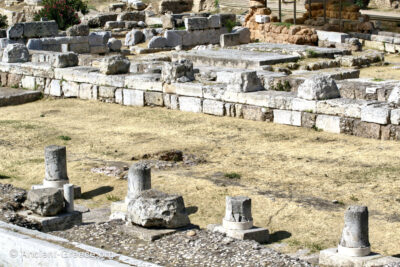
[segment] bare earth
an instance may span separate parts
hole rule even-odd
[[[9,183],[27,189],[33,184],[41,183],[44,176],[44,146],[52,144],[67,145],[69,177],[72,183],[82,186],[83,199],[77,203],[91,207],[97,207],[125,197],[126,190],[126,180],[91,172],[91,168],[104,166],[110,161],[128,165],[133,164],[132,157],[138,158],[147,153],[154,153],[170,149],[178,149],[205,159],[206,163],[162,169],[152,171],[153,187],[166,192],[182,194],[191,212],[190,220],[204,228],[207,224],[220,222],[224,213],[226,195],[246,195],[252,198],[255,224],[270,229],[273,241],[282,240],[290,245],[286,250],[293,251],[304,246],[314,251],[337,245],[343,223],[343,216],[346,206],[352,204],[368,205],[370,213],[370,240],[374,251],[388,255],[400,254],[400,180],[399,175],[400,143],[325,133],[307,129],[224,117],[219,117],[168,110],[164,108],[139,108],[72,99],[64,100],[43,100],[25,105],[0,108],[0,183]],[[241,178],[229,178],[224,175],[233,172],[239,174]]]

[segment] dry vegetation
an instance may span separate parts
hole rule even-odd
[[[208,162],[192,167],[152,171],[153,187],[164,191],[183,195],[187,207],[197,207],[198,211],[190,215],[192,222],[203,227],[210,223],[219,223],[223,217],[226,195],[249,195],[253,200],[253,215],[256,225],[267,227],[273,232],[272,239],[277,240],[292,235],[283,241],[290,243],[291,250],[301,247],[308,247],[314,250],[335,246],[340,236],[345,206],[352,204],[368,205],[370,212],[370,239],[374,250],[386,254],[400,254],[400,180],[399,175],[400,143],[324,133],[308,129],[223,117],[219,117],[168,110],[163,108],[139,108],[77,100],[55,100],[45,99],[38,102],[17,106],[0,108],[0,183],[9,183],[28,189],[33,184],[41,183],[44,176],[43,147],[52,144],[67,145],[69,177],[73,183],[82,186],[85,198],[78,203],[93,207],[108,204],[113,200],[125,197],[126,181],[90,172],[91,167],[103,161],[116,161],[131,164],[131,157],[171,149],[178,149],[204,157]],[[336,205],[331,200],[338,200]]]

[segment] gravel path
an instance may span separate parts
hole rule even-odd
[[[59,231],[50,233],[70,240],[79,242],[109,250],[143,260],[166,266],[312,266],[308,263],[288,256],[264,247],[253,241],[245,241],[232,239],[221,234],[211,232],[204,230],[189,230],[176,233],[152,242],[148,242],[137,239],[125,231],[126,227],[125,222],[118,220],[113,221],[79,226],[65,231]]]

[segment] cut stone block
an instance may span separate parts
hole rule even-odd
[[[77,24],[79,25],[74,25],[68,28],[66,31],[67,36],[88,36],[90,30],[88,25],[86,24]]]
[[[353,134],[356,136],[363,137],[367,138],[380,139],[381,134],[380,127],[381,129],[380,124],[365,122],[359,120],[355,120],[357,121],[354,121]]]
[[[235,105],[236,113],[236,117],[242,117],[247,120],[262,121],[270,121],[272,117],[271,113],[272,113],[268,108],[258,107],[259,106],[241,105],[237,105],[236,107]],[[241,112],[238,111],[241,110]],[[240,106],[241,108],[238,107]]]
[[[352,37],[348,34],[339,32],[334,32],[317,30],[318,40],[326,41],[330,42],[339,43],[345,43],[345,39],[350,38]]]
[[[4,51],[3,52],[2,62],[9,63],[20,63],[27,62],[29,59],[29,52],[25,45],[17,43],[13,44],[8,44]]]
[[[62,231],[71,228],[76,225],[82,224],[82,212],[76,211],[69,213],[62,213],[55,216],[45,217],[40,216],[35,214],[28,214],[28,211],[21,211],[17,213],[27,219],[27,220],[39,223],[41,226],[41,232]]]
[[[191,112],[200,113],[202,112],[202,101],[200,98],[192,97],[186,97],[182,96],[180,97],[179,98],[179,107],[181,111]]]
[[[186,30],[190,31],[197,30],[201,30],[208,29],[209,26],[208,19],[203,17],[189,17],[184,19],[184,23],[186,28]]]
[[[268,229],[256,227],[252,227],[251,229],[243,230],[228,230],[221,226],[221,225],[212,224],[207,226],[208,231],[219,232],[225,234],[229,237],[241,240],[253,240],[257,242],[262,244],[267,242],[269,239],[269,233]]]
[[[79,84],[75,82],[71,82],[63,81],[62,83],[62,87],[63,93],[65,97],[78,97],[79,91]]]
[[[382,124],[387,124],[390,116],[390,109],[385,105],[370,105],[363,108],[362,107],[361,114],[361,119],[362,121],[375,123]]]
[[[135,225],[127,225],[122,228],[123,232],[131,236],[131,235],[145,241],[154,241],[159,239],[165,236],[174,234],[179,230],[177,229],[149,229]],[[179,231],[181,230],[180,228]]]
[[[173,82],[179,82],[184,83],[189,82],[194,80],[193,64],[191,61],[187,60],[177,60],[179,61],[168,62],[164,62],[162,69],[162,73],[161,80],[169,84]]]
[[[111,32],[107,31],[103,31],[101,32],[91,32],[88,39],[89,41],[89,45],[92,46],[102,45],[106,45],[108,41],[112,36],[111,37]]]
[[[24,28],[24,24],[22,23],[17,23],[11,26],[7,29],[7,38],[10,39],[18,39],[23,37]]]
[[[321,75],[317,75],[305,80],[298,88],[297,96],[300,98],[310,100],[323,100],[335,98],[340,98],[340,93],[335,81],[331,78],[327,76]]]
[[[101,61],[100,68],[100,72],[107,75],[122,74],[128,73],[129,71],[130,63],[129,59],[126,58],[122,56],[112,56],[110,57],[105,58]]]
[[[334,133],[339,133],[341,132],[340,121],[340,117],[334,116],[322,115],[318,115],[316,121],[316,125],[317,129],[321,129],[324,131]]]
[[[208,114],[219,116],[224,116],[224,102],[206,99],[203,102],[203,113]]]
[[[154,36],[150,41],[148,44],[148,48],[165,48],[167,45],[167,39],[163,37],[159,36]]]
[[[391,109],[391,114],[390,118],[391,124],[398,125],[400,124],[400,109],[393,109],[392,111]]]
[[[354,99],[338,98],[322,101],[317,101],[317,113],[329,115],[335,115],[354,118],[361,118],[361,112],[364,107],[368,104],[368,101],[364,100]]]
[[[221,26],[221,19],[220,15],[216,14],[218,15],[211,15],[207,18],[208,20],[208,28],[220,28]]]
[[[125,46],[132,46],[145,41],[145,37],[142,31],[138,30],[133,30],[129,32],[128,32],[125,37]]]
[[[34,22],[27,22],[23,23],[24,25],[24,29],[23,36],[27,38],[36,38],[40,37],[57,36],[58,34],[58,26],[56,22],[54,21],[38,21]]]
[[[313,100],[307,100],[299,98],[293,98],[292,103],[292,109],[296,111],[300,111],[315,112],[317,111],[317,101]]]
[[[144,92],[139,90],[135,90],[123,89],[123,104],[129,106],[144,106]]]
[[[70,43],[72,44],[68,44],[68,51],[71,51],[80,54],[85,53],[89,53],[90,51],[90,47],[89,43]]]
[[[178,228],[186,226],[190,223],[185,207],[182,196],[174,195],[169,195],[152,189],[143,191],[134,199],[130,200],[128,207],[128,219],[133,223],[148,228],[156,227],[157,228]]]
[[[270,17],[266,15],[256,15],[255,18],[255,22],[260,23],[258,24],[263,24],[271,22],[270,21]]]
[[[90,46],[90,53],[93,54],[105,54],[109,52],[108,46],[106,45],[102,45],[98,46]]]
[[[241,44],[240,40],[240,36],[239,33],[228,33],[220,35],[220,46],[224,48],[227,47],[231,46],[235,46]]]
[[[164,106],[163,94],[159,92],[144,92],[144,98],[146,107],[147,106]]]
[[[302,122],[302,117],[301,112],[296,111],[284,110],[280,110],[274,109],[273,112],[274,123],[291,125],[296,126],[301,126]]]
[[[227,83],[227,91],[236,92],[252,92],[264,89],[263,88],[260,80],[257,75],[256,71],[245,71],[239,70],[237,71],[225,71],[217,72],[217,82],[222,83]]]
[[[28,199],[24,202],[24,206],[30,210],[42,216],[53,216],[61,212],[64,207],[64,200],[63,196],[62,191],[56,188],[44,188],[42,189],[35,189],[28,191],[27,198]]]
[[[167,30],[164,34],[164,36],[167,40],[167,47],[174,47],[178,46],[183,45],[183,37],[186,33],[186,31],[178,30]]]

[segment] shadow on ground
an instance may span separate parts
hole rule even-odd
[[[90,199],[97,196],[108,193],[112,191],[113,191],[114,187],[108,186],[102,186],[97,188],[83,193],[81,197],[83,199]]]
[[[290,232],[286,231],[276,231],[270,235],[269,242],[271,243],[278,242],[285,239],[289,238],[293,235]]]

